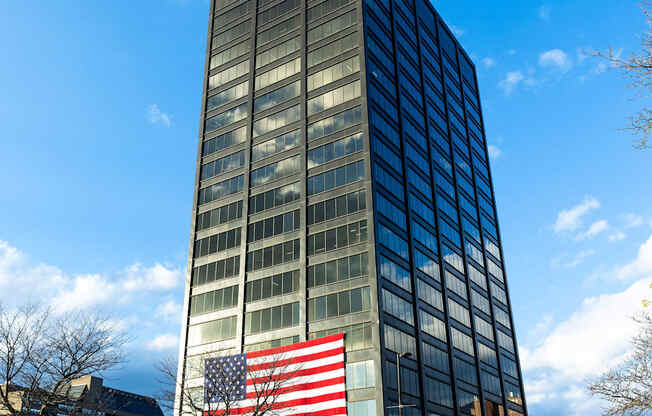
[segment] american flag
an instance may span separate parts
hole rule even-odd
[[[229,415],[245,415],[254,411],[258,403],[266,398],[273,402],[269,415],[298,416],[331,416],[347,414],[346,405],[344,348],[344,334],[341,333],[304,342],[276,348],[242,354],[206,359],[204,386],[205,416],[223,415],[225,396],[231,404]],[[260,393],[274,384],[276,393]]]

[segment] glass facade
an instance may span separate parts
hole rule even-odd
[[[402,413],[412,415],[464,415],[527,414],[484,131],[475,66],[428,0],[212,0],[190,255],[182,359],[186,363],[209,354],[232,354],[299,342],[344,331],[347,354],[347,409],[351,415],[394,415],[398,396],[396,369],[400,363],[402,403],[415,405]],[[202,374],[180,374],[184,379],[197,379]],[[396,363],[396,353],[412,353]]]

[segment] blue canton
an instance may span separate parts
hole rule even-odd
[[[225,397],[229,397],[231,401],[244,400],[246,397],[246,378],[247,372],[246,353],[222,357],[205,359],[204,396],[205,403],[216,403],[223,402]]]

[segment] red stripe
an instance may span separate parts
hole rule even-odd
[[[297,391],[308,390],[320,388],[345,383],[345,377],[335,377],[335,378],[314,382],[300,384],[284,387],[279,389],[275,392],[273,394],[277,396],[283,394],[285,394]],[[258,397],[264,397],[268,392],[256,392],[255,391],[247,393],[246,398],[251,399]]]
[[[344,333],[340,333],[308,341],[270,349],[246,353],[246,358],[257,358],[265,356],[293,351],[322,344],[339,340],[344,338]]]
[[[342,392],[332,393],[313,397],[309,397],[275,403],[270,406],[272,410],[284,409],[296,407],[304,405],[316,404],[339,399],[345,399],[346,394],[343,390]],[[249,407],[235,408],[231,409],[230,414],[234,415],[239,414],[245,414],[256,410],[255,406],[247,406]]]
[[[278,368],[282,369],[292,364],[303,363],[337,355],[344,354],[344,347],[342,347],[301,356],[280,360],[265,362],[260,364],[250,365],[246,366],[248,372],[274,368]]]
[[[271,375],[275,380],[284,380],[297,377],[318,374],[325,372],[341,369],[345,367],[344,361],[326,365],[312,368],[299,370],[288,373],[279,374]],[[260,383],[265,382],[269,380],[269,374],[267,377],[247,378],[247,386]]]

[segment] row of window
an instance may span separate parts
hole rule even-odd
[[[411,303],[394,294],[386,289],[382,289],[383,308],[384,312],[388,313],[406,322],[411,325],[414,325],[414,316]]]
[[[206,133],[214,131],[225,127],[231,124],[246,118],[248,114],[247,103],[245,103],[238,106],[225,111],[221,113],[211,117],[206,120],[205,125],[205,131]]]
[[[251,22],[252,21],[248,20],[238,25],[233,27],[214,36],[212,42],[212,49],[216,49],[240,37],[250,33],[251,27]]]
[[[217,88],[242,76],[248,74],[249,70],[249,60],[245,60],[235,65],[225,69],[215,74],[210,76],[208,80],[208,90],[212,89]]]
[[[223,65],[233,60],[246,54],[250,51],[250,41],[246,40],[216,54],[211,56],[210,60],[209,69],[213,69]]]
[[[361,220],[361,221],[341,226],[314,234],[308,236],[307,242],[308,246],[308,254],[309,256],[347,247],[358,243],[367,241],[368,237],[367,220]]]
[[[313,332],[309,333],[308,339],[314,339],[340,333],[345,333],[344,341],[345,343],[345,349],[347,352],[369,348],[373,348],[372,327],[372,323],[362,323],[339,328],[335,328],[331,329]]]
[[[223,134],[212,139],[208,140],[203,143],[203,149],[202,154],[204,157],[214,153],[244,142],[247,140],[246,131],[246,127],[242,127]]]
[[[220,175],[244,166],[245,160],[245,153],[244,150],[215,160],[202,165],[200,171],[200,176],[201,180],[209,179],[215,176]]]
[[[310,169],[320,165],[331,161],[363,150],[363,140],[362,133],[357,133],[355,135],[338,140],[313,149],[309,150],[307,155],[308,169]]]
[[[239,274],[240,262],[240,255],[235,256],[193,268],[191,278],[191,287],[195,287],[236,276]]]
[[[252,251],[247,253],[246,270],[250,272],[298,260],[300,255],[300,239],[295,239],[295,240],[282,243]]]
[[[248,225],[248,243],[250,243],[264,239],[269,238],[288,232],[298,230],[300,226],[300,210],[297,210],[290,212],[277,215]]]
[[[411,273],[403,267],[397,264],[383,255],[379,255],[378,260],[378,270],[381,277],[390,281],[405,290],[411,292]]]
[[[352,10],[316,27],[313,29],[308,30],[307,37],[307,43],[310,44],[318,41],[354,25],[357,21],[357,10]]]
[[[297,182],[266,191],[266,192],[251,196],[249,200],[249,214],[255,214],[270,209],[298,200],[300,196],[300,184]]]
[[[308,52],[307,57],[307,66],[309,68],[327,60],[340,55],[347,51],[358,47],[359,43],[359,33],[354,32],[317,49]]]
[[[361,82],[358,80],[348,84],[344,85],[335,89],[313,98],[309,99],[307,103],[307,110],[308,116],[310,116],[326,110],[361,96]]]
[[[258,47],[281,37],[293,31],[301,26],[301,22],[300,15],[296,15],[264,31],[259,33],[257,37],[257,41]]]
[[[217,226],[218,225],[227,223],[234,220],[242,218],[243,212],[243,201],[241,200],[227,205],[204,212],[197,215],[196,230],[199,231]]]
[[[345,60],[327,68],[308,76],[307,81],[307,87],[309,91],[319,88],[330,83],[346,77],[360,71],[360,60],[358,55]]]
[[[208,112],[221,106],[229,103],[236,100],[247,96],[248,92],[248,81],[235,85],[214,95],[207,97],[206,112]]]
[[[240,227],[230,230],[195,241],[194,252],[194,258],[196,258],[219,252],[240,246],[241,240],[241,228]]]
[[[257,18],[257,22],[258,26],[262,26],[275,20],[292,10],[296,9],[300,5],[300,0],[286,0],[274,6],[259,13]]]
[[[298,173],[301,169],[300,156],[297,155],[292,157],[273,163],[251,171],[250,176],[250,186],[253,187],[260,186],[278,179]]]
[[[309,266],[307,275],[308,283],[308,287],[315,287],[361,277],[368,275],[368,253],[363,253],[334,260],[324,263]]]
[[[258,90],[266,87],[298,73],[301,71],[301,58],[298,58],[278,66],[268,71],[256,76],[255,81],[255,89]]]
[[[361,190],[313,204],[308,206],[307,211],[308,225],[311,225],[327,221],[343,216],[349,215],[357,212],[366,210],[366,190]]]
[[[252,344],[248,344],[244,346],[244,352],[250,352],[257,351],[279,347],[284,346],[291,345],[299,342],[301,338],[297,335],[293,336],[287,337],[270,341],[266,341]]]
[[[308,321],[312,322],[353,313],[361,312],[370,310],[370,287],[363,287],[337,293],[333,293],[308,300]]]
[[[254,121],[253,128],[253,137],[259,136],[280,128],[300,120],[300,105],[298,104],[291,107],[266,117]]]
[[[295,270],[277,274],[266,278],[247,282],[245,290],[245,303],[253,302],[273,297],[291,293],[299,289],[299,278],[300,274],[299,270]]]
[[[221,310],[231,308],[236,306],[238,302],[238,290],[240,286],[236,285],[201,294],[192,296],[190,300],[190,315],[192,316]]]
[[[299,96],[301,91],[301,81],[297,80],[297,81],[279,88],[275,90],[256,98],[254,101],[254,112],[260,112],[269,109]]]
[[[361,123],[362,114],[360,106],[357,106],[308,125],[307,134],[307,138],[308,142],[313,141],[326,136]]]
[[[245,334],[250,335],[299,325],[300,320],[299,307],[299,302],[287,304],[246,313],[245,318]]]
[[[296,147],[301,141],[301,137],[300,130],[295,130],[256,145],[252,147],[252,162],[254,162]]]
[[[237,316],[234,316],[226,318],[195,325],[189,327],[188,334],[188,346],[190,347],[213,342],[234,338],[236,335],[236,328]]]
[[[359,181],[365,178],[364,160],[360,160],[325,172],[308,178],[307,185],[308,195],[313,195],[355,182]]]

